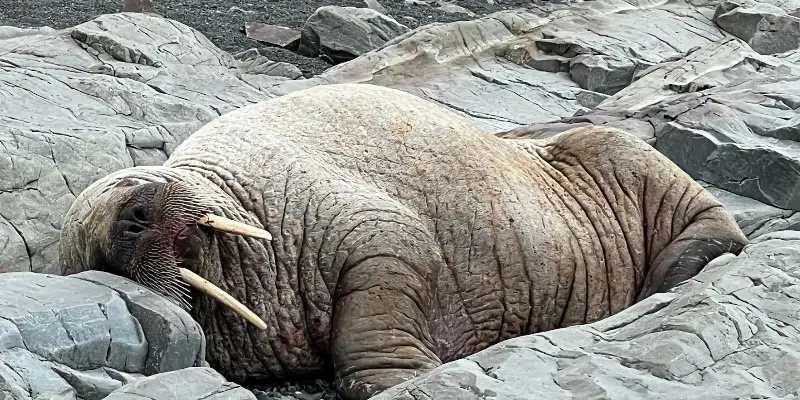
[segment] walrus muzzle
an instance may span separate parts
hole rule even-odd
[[[229,294],[215,285],[198,275],[184,268],[178,268],[181,276],[184,281],[191,286],[219,301],[236,313],[260,329],[266,329],[266,323],[248,308]],[[207,214],[198,220],[196,224],[207,226],[215,230],[235,234],[254,237],[268,240],[272,240],[271,235],[265,230],[248,225],[223,217],[211,214]]]

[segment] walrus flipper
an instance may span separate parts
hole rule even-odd
[[[442,364],[436,353],[430,329],[425,321],[430,321],[435,277],[444,264],[440,250],[419,220],[403,211],[399,205],[395,205],[394,220],[384,218],[377,220],[365,213],[356,211],[351,219],[356,227],[348,234],[339,248],[347,250],[335,295],[330,348],[337,390],[347,400],[366,399],[390,387],[417,376]],[[374,205],[392,209],[393,204],[376,201]]]
[[[645,283],[644,288],[639,294],[637,301],[645,298],[651,294],[668,291],[683,282],[695,276],[712,260],[726,253],[739,254],[748,241],[737,227],[735,221],[721,205],[712,207],[697,215],[678,237],[669,244],[654,261]],[[703,192],[699,195],[711,197],[709,193]]]

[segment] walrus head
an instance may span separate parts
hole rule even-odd
[[[192,271],[200,270],[207,257],[204,253],[209,236],[219,232],[271,240],[271,236],[266,230],[222,216],[215,200],[199,186],[182,180],[160,181],[144,181],[138,178],[108,176],[89,187],[77,198],[68,212],[60,246],[60,262],[64,275],[90,269],[104,271],[125,277],[145,286],[175,301],[186,309],[190,309],[190,286],[214,298],[259,328],[266,329],[264,321],[232,296]],[[90,203],[101,206],[92,207]]]

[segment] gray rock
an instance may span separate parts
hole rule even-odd
[[[390,40],[409,31],[409,28],[401,24],[394,19],[370,8],[330,6],[319,7],[308,19],[301,30],[301,37],[298,52],[309,57],[321,57],[335,64],[347,61],[380,47]]]
[[[382,4],[377,0],[364,0],[367,7],[376,11],[381,14],[388,15],[388,12]]]
[[[390,389],[372,399],[494,399],[501,400],[541,398],[552,399],[670,399],[795,398],[800,394],[800,373],[795,367],[800,359],[800,296],[800,232],[783,231],[763,235],[748,245],[740,256],[726,255],[714,260],[699,275],[670,292],[653,296],[628,309],[594,324],[565,328],[505,341],[464,359],[448,363],[426,374]]]
[[[752,199],[734,194],[701,181],[699,183],[712,193],[729,211],[748,238],[753,239],[767,233],[783,230],[800,230],[800,212],[773,207]]]
[[[727,38],[698,48],[684,57],[642,70],[631,85],[603,101],[593,110],[582,115],[560,119],[560,124],[540,124],[499,133],[500,137],[533,137],[555,134],[575,126],[591,123],[625,128],[648,141],[693,177],[735,194],[757,200],[773,207],[800,212],[800,191],[789,189],[800,186],[800,116],[797,110],[800,103],[800,66],[783,58],[761,55],[737,38]]]
[[[800,75],[794,66],[780,63],[778,59],[757,58],[755,54],[747,54],[742,47],[742,52],[731,52],[740,56],[728,59],[718,52],[713,61],[692,65],[691,56],[672,65],[655,68],[648,75],[599,105],[596,109],[601,112],[630,115],[646,121],[653,126],[656,139],[655,147],[695,178],[740,195],[752,198],[778,208],[800,210],[800,192],[785,189],[800,184],[800,147],[796,142],[800,137],[800,115],[796,110],[800,93]],[[721,43],[719,47],[733,47],[734,40]],[[720,66],[726,59],[731,67]],[[670,70],[678,72],[680,77],[671,75]]]
[[[762,54],[775,54],[797,49],[800,45],[800,19],[796,15],[792,15],[783,7],[794,6],[789,12],[795,12],[800,6],[794,2],[786,2],[778,5],[752,0],[727,0],[720,3],[714,15],[714,22],[721,28],[746,42],[756,51]]]
[[[245,23],[245,31],[247,38],[271,44],[277,46],[287,48],[296,47],[300,39],[300,32],[289,28],[252,21]]]
[[[74,28],[57,31],[47,29],[19,30],[0,39],[0,92],[15,101],[0,101],[0,258],[0,272],[25,271],[56,273],[57,243],[62,217],[78,192],[98,178],[114,170],[135,165],[160,164],[183,139],[212,118],[240,106],[272,97],[244,80],[250,79],[266,86],[267,80],[257,68],[239,69],[240,62],[218,48],[196,31],[174,21],[139,13],[102,15]],[[14,31],[9,28],[0,28],[0,32]]]
[[[297,66],[284,62],[279,62],[273,61],[260,54],[259,49],[253,48],[234,55],[238,62],[238,67],[245,75],[243,79],[248,80],[254,77],[264,78],[281,77],[291,79],[297,79],[302,77],[302,72]]]
[[[569,70],[571,78],[583,88],[587,90],[612,95],[630,84],[638,66],[628,59],[617,59],[601,55],[588,55],[582,54],[572,58],[569,64]]]
[[[709,20],[714,13],[717,2],[628,3],[610,0],[559,4],[551,1],[542,6],[532,6],[526,11],[517,10],[500,12],[476,20],[423,26],[396,38],[368,54],[328,70],[319,76],[302,82],[287,82],[274,89],[280,94],[317,84],[357,81],[398,88],[446,106],[474,119],[492,133],[530,124],[553,122],[580,112],[588,112],[596,103],[586,102],[586,89],[613,93],[634,80],[636,72],[668,60],[682,57],[692,49],[718,41],[728,35]]]
[[[51,34],[56,32],[56,30],[50,27],[21,28],[9,26],[0,26],[0,40],[13,38],[22,36],[35,35],[44,35]]]
[[[205,340],[199,327],[184,310],[150,291],[120,277],[96,271],[90,271],[68,277],[22,272],[0,274],[0,393],[8,393],[15,399],[101,399],[128,382],[147,375],[205,365]]]
[[[140,400],[144,399],[165,400],[255,400],[253,393],[236,384],[229,382],[217,372],[209,368],[187,368],[181,370],[163,373],[140,379],[119,388],[106,397],[107,400]]]

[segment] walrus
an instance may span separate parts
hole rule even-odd
[[[368,84],[334,84],[309,88],[234,110],[212,120],[178,146],[163,165],[122,169],[103,177],[81,192],[65,216],[60,244],[60,265],[65,275],[93,268],[130,278],[187,307],[207,335],[207,361],[231,381],[248,382],[331,373],[341,397],[362,400],[449,361],[461,358],[512,337],[595,321],[614,314],[655,293],[667,291],[699,272],[710,260],[728,252],[738,254],[748,240],[720,202],[671,161],[628,132],[597,126],[578,127],[546,139],[503,139],[483,131],[469,118],[406,92]]]

